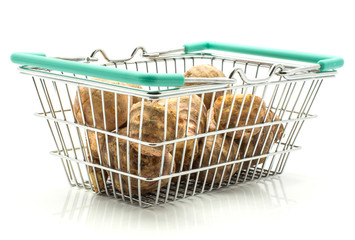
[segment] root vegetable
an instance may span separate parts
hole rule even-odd
[[[116,117],[117,119],[117,126],[118,128],[125,124],[127,120],[128,102],[128,95],[120,94],[116,94],[112,92],[103,91],[104,107],[102,101],[102,90],[93,88],[91,90],[91,101],[90,98],[90,90],[86,87],[79,87],[79,94],[77,91],[73,106],[74,116],[76,120],[79,124],[84,124],[90,127],[95,127],[102,130],[105,130],[105,120],[106,122],[106,131],[113,131],[116,127]],[[88,130],[89,142],[88,146],[91,148],[92,155],[94,158],[98,158],[98,152],[96,142],[95,132]],[[130,87],[140,88],[139,86],[130,84],[95,78],[93,80],[114,84]],[[140,98],[132,97],[130,103],[131,106],[136,101],[140,101]],[[104,116],[104,110],[105,112],[105,119]],[[80,106],[82,106],[82,112]],[[117,116],[115,113],[117,110]],[[99,132],[98,135],[102,135]]]
[[[213,147],[213,144],[215,136],[208,136],[206,139],[205,149],[203,151],[203,141],[200,142],[200,150],[201,148],[200,157],[194,163],[194,168],[204,167],[214,165],[218,163],[223,163],[240,159],[238,154],[237,158],[236,156],[238,148],[238,144],[226,136],[223,146],[223,134],[218,134]],[[223,181],[227,180],[227,179],[237,171],[238,171],[241,164],[237,163],[234,168],[232,173],[232,168],[233,164],[227,165],[225,168],[224,175],[223,172],[224,166],[219,167],[216,169],[214,168],[209,170],[206,180],[206,183],[212,183],[214,174],[216,174],[215,178],[214,183],[219,183],[222,178],[223,173]],[[198,181],[204,181],[207,171],[208,170],[206,170],[200,172]],[[202,157],[202,162],[200,161]]]
[[[264,101],[260,97],[249,94],[245,96],[244,104],[243,105],[244,94],[236,94],[234,102],[233,109],[231,109],[232,103],[235,95],[229,94],[223,98],[223,96],[219,97],[215,102],[213,107],[214,115],[214,120],[218,122],[220,112],[221,110],[221,116],[220,120],[219,129],[225,129],[232,128],[236,127],[237,122],[239,118],[239,121],[237,127],[242,127],[246,125],[250,126],[251,125],[262,123],[265,117],[266,113],[266,106]],[[248,138],[250,134],[255,135],[260,132],[261,128],[254,128],[253,132],[252,129],[253,128],[245,129],[243,136]],[[243,130],[236,131],[235,138],[237,139],[242,137]],[[228,127],[227,125],[230,112],[232,111]],[[227,135],[232,136],[232,132]],[[222,107],[222,104],[224,99],[224,103]]]
[[[177,115],[178,110],[179,116],[184,122],[177,127],[183,130],[183,137],[187,137],[196,135],[205,132],[206,126],[207,111],[205,106],[202,102],[202,109],[201,106],[201,98],[195,94],[190,96],[184,96],[179,98],[171,98],[167,100],[167,107]],[[190,169],[191,161],[195,160],[198,154],[198,144],[200,139],[186,140],[186,146],[184,141],[177,142],[176,146],[175,157],[176,167],[177,171],[184,171]],[[154,101],[154,103],[159,105],[165,107],[166,101],[164,99],[160,100]],[[199,124],[199,129],[196,128]],[[177,110],[177,106],[179,107]],[[179,106],[178,104],[179,99]]]
[[[194,66],[184,73],[184,77],[206,78],[210,78],[225,77],[224,73],[213,66],[208,64],[203,64],[195,66]],[[203,100],[206,107],[208,110],[213,105],[212,101],[213,93],[206,93],[204,96],[204,100]],[[223,96],[224,92],[225,91],[220,91],[216,92],[214,100],[216,100],[219,96]],[[183,86],[187,86],[198,85],[202,83],[187,83]],[[231,93],[229,90],[225,94]]]
[[[160,105],[156,103],[148,102],[144,102],[143,115],[142,114],[142,103],[137,103],[132,106],[130,114],[130,119],[129,136],[136,139],[139,139],[141,133],[141,140],[146,142],[155,143],[160,143],[166,140],[173,140],[176,138],[180,138],[184,136],[184,129],[186,129],[185,122],[183,118],[179,115],[178,124],[178,129],[177,136],[175,136],[176,120],[176,110],[171,109],[167,108],[165,111],[165,107]],[[162,146],[153,148],[145,145],[141,145],[142,154],[148,155],[150,154],[155,155],[162,151]],[[170,144],[165,146],[170,154],[173,150],[173,144]],[[138,143],[131,142],[132,147],[138,152]],[[142,118],[142,126],[140,124]],[[164,126],[166,120],[166,128]],[[164,131],[166,131],[165,136],[164,135]],[[165,115],[167,117],[165,120]]]
[[[172,165],[172,156],[166,149],[165,152],[156,150],[151,147],[146,147],[151,149],[148,155],[141,153],[139,164],[138,157],[139,159],[138,153],[131,145],[128,147],[129,159],[127,155],[127,141],[122,139],[118,140],[118,147],[119,153],[117,153],[117,139],[109,135],[108,140],[109,157],[108,158],[106,144],[102,145],[101,149],[103,158],[103,165],[124,172],[151,179],[167,174],[174,173],[175,169],[175,164]],[[113,181],[115,189],[128,196],[130,188],[132,196],[139,193],[139,186],[138,179],[133,177],[129,177],[115,173],[112,173],[113,177]],[[140,180],[140,186],[141,194],[157,191],[159,185],[159,181],[150,181]],[[160,181],[160,187],[164,187],[168,183],[168,179],[164,179]],[[119,134],[126,135],[127,129],[125,128],[119,131]],[[162,168],[162,174],[160,174]]]
[[[271,126],[264,126],[261,131],[257,134],[251,137],[250,142],[249,141],[249,138],[243,138],[241,145],[241,156],[244,158],[252,157],[269,153],[269,151],[274,143],[279,140],[280,140],[284,131],[284,128],[282,124],[275,124]],[[249,167],[254,167],[258,164],[263,164],[267,158],[263,158],[257,159],[250,161],[243,162],[243,169],[247,169]],[[272,122],[275,114],[270,110],[265,122]],[[279,121],[278,116],[275,116],[275,121]]]

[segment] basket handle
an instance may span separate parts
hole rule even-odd
[[[38,53],[30,53],[16,52],[11,55],[11,62],[18,64],[25,65],[59,71],[99,78],[138,85],[147,86],[181,87],[185,81],[183,74],[168,74],[146,73],[139,72],[130,70],[120,69],[90,64],[48,57],[44,54]]]
[[[308,53],[292,51],[277,49],[266,48],[232,44],[216,42],[209,42],[200,42],[188,44],[184,44],[185,53],[189,53],[203,50],[207,49],[224,51],[245,54],[254,55],[284,59],[314,63],[320,64],[320,71],[324,71],[331,70],[342,67],[344,63],[343,58],[335,56]]]

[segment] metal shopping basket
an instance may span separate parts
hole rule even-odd
[[[128,59],[111,60],[102,50],[96,50],[87,58],[50,58],[43,54],[15,53],[11,56],[13,62],[21,65],[20,72],[31,76],[40,102],[41,112],[36,115],[46,120],[56,147],[50,154],[60,158],[69,184],[145,207],[170,202],[217,189],[282,173],[291,152],[299,149],[295,142],[305,120],[315,118],[309,112],[323,80],[335,76],[337,68],[343,66],[343,59],[339,57],[211,42],[187,44],[182,48],[161,52],[148,52],[142,47],[137,47]],[[185,75],[190,70],[201,66],[218,69],[223,75]],[[139,51],[142,55],[136,60]],[[207,98],[210,104],[205,105]]]

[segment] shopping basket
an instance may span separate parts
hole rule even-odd
[[[186,43],[182,48],[160,52],[148,52],[142,47],[137,47],[129,58],[112,60],[100,49],[96,50],[88,57],[70,58],[48,57],[44,54],[30,53],[13,53],[10,60],[21,65],[18,71],[31,76],[39,99],[41,111],[35,115],[47,121],[56,149],[50,153],[61,160],[69,184],[144,207],[167,203],[213,190],[271,176],[282,173],[291,152],[300,149],[295,143],[304,121],[316,117],[309,112],[323,80],[336,76],[336,68],[343,66],[343,59],[339,57],[221,43],[215,42]]]

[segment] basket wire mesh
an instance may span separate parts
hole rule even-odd
[[[300,149],[295,143],[305,120],[316,117],[309,113],[324,78],[313,77],[288,79],[274,74],[266,83],[249,84],[237,78],[233,84],[202,84],[178,88],[168,87],[152,87],[140,88],[133,86],[125,86],[94,80],[88,77],[45,69],[39,69],[22,66],[22,71],[31,75],[42,111],[35,115],[46,119],[56,148],[51,154],[61,159],[67,180],[71,186],[87,189],[134,204],[145,207],[171,202],[208,191],[280,174],[283,172],[291,152]],[[190,54],[186,55],[169,56],[164,58],[103,64],[103,66],[152,73],[183,73],[192,67],[202,64],[209,64],[223,71],[226,75],[236,68],[242,69],[245,75],[257,79],[266,75],[272,67],[272,63],[253,61],[215,55]],[[206,94],[212,94],[212,103],[216,101],[218,92],[223,92],[221,106],[225,105],[226,94],[233,98],[231,110],[237,96],[243,96],[240,108],[243,109],[247,96],[251,96],[251,105],[258,99],[266,105],[266,115],[270,112],[275,113],[271,121],[256,122],[261,111],[260,103],[255,120],[252,124],[238,125],[241,115],[232,120],[232,110],[227,115],[226,126],[230,126],[230,122],[235,122],[234,126],[220,129],[222,110],[218,115],[215,131],[209,131],[212,111],[208,112],[204,131],[199,132],[203,109],[203,100]],[[163,140],[156,142],[145,141],[142,136],[143,116],[148,103],[162,101],[164,109],[164,114],[161,120],[163,125]],[[128,96],[126,130],[119,132],[118,119],[118,105],[114,106],[115,129],[107,129],[106,117],[105,96],[109,93],[114,96],[114,103],[122,95]],[[187,118],[183,136],[178,136],[178,127],[179,115],[176,120],[173,139],[168,139],[168,101],[174,98],[177,99],[175,108],[178,115],[181,99],[188,97]],[[232,154],[232,143],[229,147],[226,138],[232,137],[234,143],[238,134],[242,136],[258,131],[265,131],[267,140],[274,126],[278,131],[283,128],[282,138],[278,140],[275,133],[270,146],[258,136],[256,144],[252,144],[250,136],[243,145],[239,139],[236,153]],[[142,176],[142,163],[144,156],[141,149],[151,149],[160,153],[161,162],[157,165],[158,171],[155,176]],[[84,116],[79,123],[74,114],[75,98],[79,99],[81,116],[85,115],[80,95],[80,88],[88,89],[92,123],[88,125]],[[134,96],[138,100],[136,104],[140,105],[139,133],[137,139],[130,136],[130,120]],[[194,96],[198,94],[202,97],[198,109],[197,132],[193,135],[188,136],[188,125],[190,121]],[[183,169],[183,161],[178,169],[174,168],[178,144],[183,145],[182,160],[191,157],[188,169]],[[110,155],[109,139],[115,139],[117,161],[113,167],[110,159],[105,165],[103,161],[104,154]],[[204,152],[209,147],[211,152],[220,150],[217,161],[212,160],[212,152],[207,165],[202,165]],[[98,128],[95,113],[97,104],[101,105],[104,126]],[[126,168],[119,155],[121,141],[126,143]],[[90,139],[95,139],[99,158],[94,160]],[[137,144],[137,159],[134,159],[129,149],[132,144]],[[187,145],[193,141],[192,157],[187,154]],[[146,192],[141,187],[149,184],[154,185],[153,190]],[[172,158],[165,170],[164,163],[167,153]],[[101,99],[93,99],[93,92],[100,92]],[[224,157],[222,149],[227,146],[228,162]],[[100,144],[101,138],[107,152],[101,152],[103,148]],[[130,161],[136,163],[136,169],[131,169]],[[193,166],[193,161],[201,161],[197,168]],[[207,146],[207,139],[212,139],[212,146]],[[246,123],[252,112],[249,107]],[[207,180],[212,172],[212,182]],[[221,143],[216,143],[216,138],[221,139]],[[88,134],[93,134],[95,138],[90,138]],[[166,152],[171,145],[173,150]],[[199,151],[196,146],[203,147]],[[261,144],[261,150],[256,147]],[[251,150],[250,154],[244,149]],[[120,179],[115,183],[114,178]],[[220,149],[215,149],[217,144]]]

